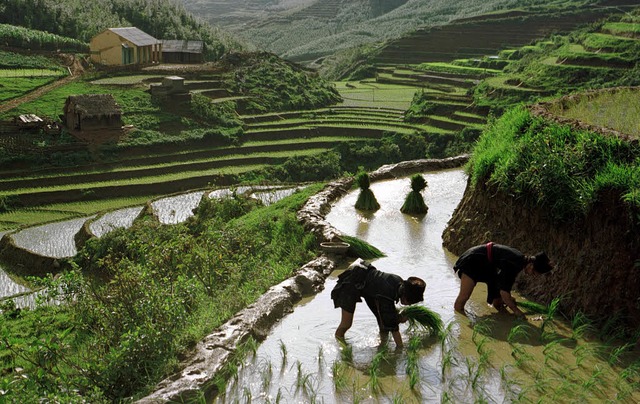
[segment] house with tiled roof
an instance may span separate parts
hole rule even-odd
[[[124,27],[120,28],[109,28],[93,37],[90,42],[90,48],[91,60],[95,63],[110,66],[120,66],[136,64],[147,64],[160,62],[162,58],[162,42],[139,29],[135,27]]]

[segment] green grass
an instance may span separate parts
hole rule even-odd
[[[174,181],[193,177],[187,173],[173,173],[171,174],[119,180],[94,182],[48,187],[45,186],[32,188],[16,189],[9,192],[1,192],[0,195],[17,195],[28,194],[34,192],[61,191],[76,189],[83,189],[98,188],[110,186],[119,186],[143,184],[160,184],[164,182]],[[268,165],[260,164],[254,165],[246,165],[235,167],[225,167],[198,171],[198,176],[204,177],[225,174],[238,174],[266,167]]]
[[[637,117],[640,116],[640,90],[634,89],[621,89],[617,91],[605,91],[577,96],[574,101],[568,102],[561,102],[551,103],[549,107],[549,111],[559,116],[567,118],[575,119],[588,124],[610,128],[615,130],[632,136],[637,139],[640,139],[640,128]]]
[[[36,69],[30,68],[32,69],[0,69],[0,83],[4,85],[4,80],[8,78],[29,78],[52,77],[56,77],[61,76],[65,74],[63,70],[57,69]]]
[[[42,77],[24,77],[4,78],[0,80],[0,101],[5,101],[17,98],[45,85],[55,81],[57,77],[53,76],[44,76]],[[25,110],[19,111],[14,109],[8,114],[4,114],[4,119],[8,119],[13,116],[27,113]],[[32,113],[38,110],[32,110],[28,113]]]
[[[525,108],[514,108],[506,113],[486,130],[478,141],[469,164],[473,183],[488,182],[504,192],[520,197],[526,202],[548,210],[551,217],[560,221],[580,218],[597,201],[599,192],[610,188],[620,192],[622,198],[628,200],[630,209],[640,207],[640,199],[632,197],[640,193],[640,168],[638,164],[640,152],[637,146],[617,138],[580,130],[534,117]]]
[[[100,85],[131,85],[142,84],[146,80],[153,79],[157,79],[157,81],[161,81],[164,76],[160,75],[125,75],[127,76],[106,77],[91,81],[91,84]]]
[[[636,34],[640,33],[640,23],[613,22],[608,22],[603,25],[602,29],[606,31],[612,32],[614,34],[618,35],[631,33]]]
[[[497,74],[501,73],[501,70],[495,69],[489,69],[477,67],[462,66],[450,63],[442,62],[431,62],[427,63],[422,63],[415,68],[425,71],[452,73],[472,75],[476,75],[480,76],[483,74]]]

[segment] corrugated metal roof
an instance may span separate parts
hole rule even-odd
[[[195,53],[203,53],[203,41],[185,40],[162,40],[162,52],[172,52]]]
[[[110,28],[109,30],[131,42],[137,46],[146,46],[155,44],[159,42],[157,39],[135,27],[123,27],[119,28]]]

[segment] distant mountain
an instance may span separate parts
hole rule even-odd
[[[442,25],[456,19],[470,17],[503,9],[510,9],[525,5],[542,5],[549,2],[545,0],[488,0],[480,1],[458,0],[238,0],[183,0],[186,9],[213,24],[225,26],[261,49],[271,51],[285,58],[305,63],[341,50],[370,43],[397,38],[420,27]],[[570,3],[560,0],[553,3]]]

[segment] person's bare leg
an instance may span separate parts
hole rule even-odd
[[[476,285],[475,281],[466,274],[462,274],[461,278],[460,289],[459,294],[455,301],[454,306],[455,311],[464,315],[466,315],[464,309],[465,304],[469,299]]]
[[[498,298],[493,299],[492,305],[498,312],[503,313],[507,313],[507,311],[504,302],[502,298],[498,297]]]
[[[335,337],[339,340],[344,341],[345,334],[347,330],[351,327],[353,320],[353,313],[350,313],[343,309],[342,308],[341,321],[335,333]]]

